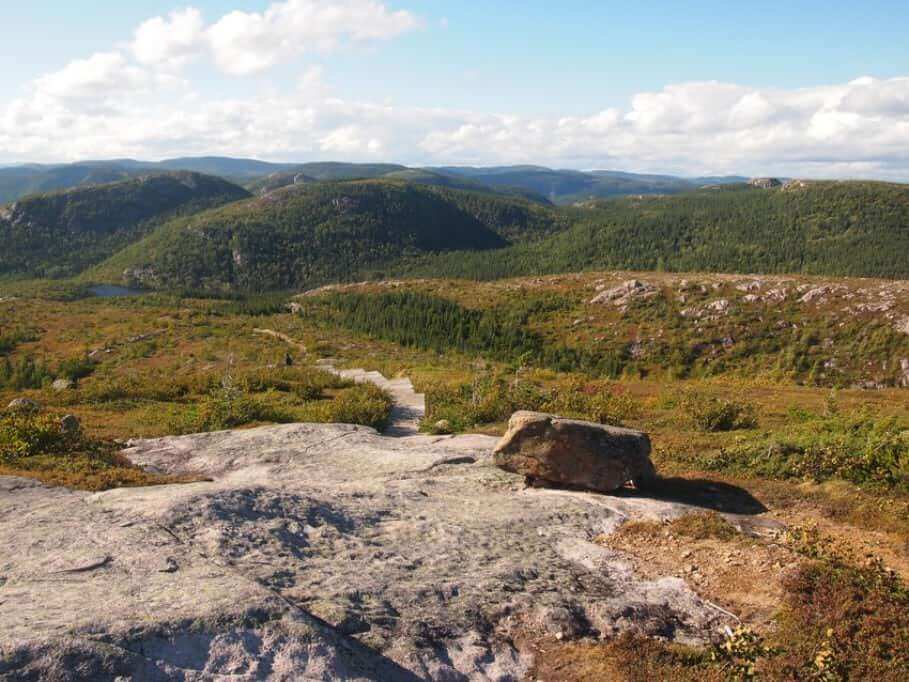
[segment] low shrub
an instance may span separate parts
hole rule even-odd
[[[739,536],[737,529],[717,512],[710,511],[705,513],[687,514],[672,521],[669,525],[673,532],[677,534],[699,540],[713,539],[725,542],[731,541]]]
[[[816,416],[791,427],[784,434],[771,434],[757,441],[727,447],[713,460],[711,468],[739,469],[770,478],[806,478],[819,482],[836,478],[862,485],[905,489],[909,488],[909,431],[896,417],[878,417],[864,410],[850,413],[838,413],[828,416]]]
[[[47,414],[0,413],[0,474],[35,478],[47,484],[90,490],[102,490],[114,487],[149,485],[184,481],[192,479],[162,476],[149,473],[134,465],[119,453],[113,444],[89,437],[80,429],[63,429],[59,417]]]
[[[31,329],[14,329],[0,334],[0,355],[5,355],[13,351],[20,344],[35,341],[40,337],[36,331]]]
[[[304,409],[302,415],[298,415],[300,421],[308,421],[324,423],[335,423],[358,424],[372,427],[378,430],[384,429],[389,423],[394,402],[387,393],[373,384],[363,383],[346,389],[331,400],[316,401],[308,404]]]
[[[790,536],[790,544],[807,559],[785,582],[786,596],[778,621],[778,631],[774,638],[779,644],[780,654],[769,659],[761,669],[770,679],[805,679],[836,680],[857,679],[900,680],[909,679],[909,589],[895,573],[885,568],[878,559],[861,560],[823,540],[815,530],[796,529]]]
[[[696,429],[707,432],[717,432],[753,428],[757,423],[754,406],[744,401],[716,397],[694,390],[687,390],[682,393],[677,401],[678,408],[686,421],[692,424]]]
[[[16,362],[11,361],[7,356],[0,364],[0,387],[6,387],[18,390],[31,389],[38,389],[54,380],[54,374],[44,362],[26,356],[21,358]]]
[[[254,393],[259,393],[271,390],[292,394],[302,400],[312,400],[322,398],[324,390],[331,388],[341,388],[351,385],[349,382],[334,374],[319,369],[290,367],[274,367],[269,368],[250,370],[239,373],[237,381],[244,386],[247,391]]]
[[[422,426],[427,429],[440,420],[448,421],[453,431],[463,431],[477,425],[506,421],[516,410],[542,410],[548,399],[548,395],[529,382],[514,381],[512,377],[502,374],[478,373],[470,383],[455,385],[442,384],[429,387],[426,391],[426,414]]]
[[[462,431],[478,425],[496,423],[508,420],[515,411],[524,410],[549,412],[561,416],[617,425],[638,413],[638,407],[634,400],[611,384],[574,378],[561,385],[545,389],[530,382],[517,380],[511,374],[486,372],[477,374],[472,382],[458,385],[438,385],[429,387],[426,391],[427,413],[422,426],[427,429],[440,420],[447,420],[454,431]]]
[[[266,401],[251,396],[240,388],[225,379],[221,385],[200,401],[195,420],[195,430],[200,432],[225,430],[257,422],[284,422],[292,420]]]
[[[557,415],[592,421],[603,424],[620,425],[627,419],[635,416],[640,412],[637,403],[628,395],[617,387],[607,383],[586,381],[579,378],[573,378],[566,385],[552,390],[547,401],[543,405],[543,410]]]
[[[60,362],[57,368],[56,374],[57,378],[64,378],[69,379],[75,382],[92,374],[96,368],[96,364],[87,355],[67,359]]]

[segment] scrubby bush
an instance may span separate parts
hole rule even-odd
[[[426,416],[423,423],[425,429],[438,421],[447,420],[454,431],[462,431],[477,425],[505,421],[517,410],[541,410],[548,399],[547,394],[529,382],[516,381],[508,375],[483,372],[476,375],[472,382],[458,385],[434,385],[426,390]]]
[[[754,406],[749,403],[739,400],[722,398],[711,396],[696,390],[687,390],[680,395],[677,402],[678,408],[686,420],[699,430],[707,432],[716,432],[752,428],[757,424]]]
[[[58,416],[45,414],[0,413],[0,475],[35,477],[47,484],[92,490],[100,490],[116,487],[170,483],[189,479],[156,475],[144,471],[119,454],[113,444],[90,437],[81,429],[64,428]]]
[[[287,422],[290,418],[265,401],[251,396],[225,377],[221,386],[213,390],[200,402],[195,422],[197,431],[211,431],[224,430],[256,422]]]
[[[838,478],[855,483],[902,489],[909,487],[909,432],[904,424],[895,417],[878,417],[867,411],[814,417],[794,426],[782,435],[771,435],[760,440],[726,448],[714,462],[714,467],[746,469],[759,475],[775,478],[809,478],[816,481]]]
[[[245,371],[238,374],[238,382],[250,392],[257,393],[273,390],[285,393],[291,393],[302,400],[312,400],[321,398],[325,389],[346,387],[350,383],[335,374],[312,368],[278,367]]]
[[[462,431],[477,425],[496,423],[508,420],[515,411],[524,410],[549,412],[561,416],[617,425],[637,413],[637,405],[629,396],[608,383],[586,381],[576,377],[560,385],[544,389],[530,382],[516,379],[513,375],[502,373],[479,372],[471,382],[458,385],[438,385],[429,387],[426,392],[427,413],[423,426],[428,429],[439,420],[447,420],[455,431]]]
[[[41,454],[63,454],[85,448],[87,444],[80,432],[65,431],[61,428],[59,420],[49,415],[40,415],[27,412],[4,413],[0,418],[0,463],[9,464],[16,460]]]
[[[73,381],[77,381],[90,375],[94,372],[96,365],[88,356],[83,356],[66,359],[60,362],[57,368],[56,375],[59,378],[69,379]]]
[[[592,382],[577,378],[573,378],[563,386],[551,390],[548,399],[543,405],[543,410],[557,415],[597,422],[602,424],[621,425],[623,421],[638,414],[638,406],[632,398],[616,386],[600,382]]]
[[[816,530],[795,529],[789,535],[789,544],[807,559],[798,570],[787,577],[784,584],[786,594],[775,638],[779,643],[780,655],[767,661],[761,671],[771,679],[805,679],[836,680],[857,679],[898,680],[909,679],[909,626],[905,617],[909,610],[909,589],[893,571],[886,569],[878,559],[860,560],[820,537]]]
[[[387,393],[373,384],[362,383],[345,390],[332,400],[313,403],[311,409],[306,410],[307,416],[306,421],[315,421],[329,423],[359,424],[372,427],[378,430],[384,429],[388,424],[393,406],[393,401]]]
[[[0,387],[6,387],[18,390],[40,388],[54,379],[54,374],[44,362],[26,356],[21,358],[18,362],[14,362],[7,358],[0,362]]]
[[[20,344],[37,340],[40,336],[35,330],[29,329],[23,329],[14,329],[0,333],[0,355],[5,355],[13,351]]]

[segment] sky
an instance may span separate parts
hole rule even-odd
[[[390,161],[414,165],[491,165],[524,164],[700,175],[731,174],[801,177],[864,177],[909,181],[909,3],[883,0],[849,4],[796,0],[771,6],[758,3],[498,0],[197,0],[188,4],[163,0],[32,0],[3,7],[0,31],[0,164],[126,157],[153,160],[177,156],[228,155],[279,161]]]

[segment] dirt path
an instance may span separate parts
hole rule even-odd
[[[367,371],[361,368],[341,370],[336,369],[331,360],[321,360],[317,362],[317,367],[358,383],[368,382],[372,383],[388,392],[394,400],[394,404],[389,425],[384,432],[385,435],[399,437],[418,435],[420,422],[425,415],[425,395],[415,391],[410,379],[405,377],[393,379],[388,379],[376,371]]]
[[[252,330],[254,334],[269,336],[279,340],[295,348],[304,353],[308,352],[305,345],[296,341],[286,334],[269,329],[256,328]]]

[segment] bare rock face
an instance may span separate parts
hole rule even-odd
[[[779,179],[770,177],[760,177],[749,180],[748,184],[753,187],[761,189],[770,189],[782,186],[783,184]]]
[[[642,432],[588,422],[561,418],[542,413],[521,411],[514,414],[509,423],[509,429],[494,451],[496,465],[507,471],[524,475],[533,480],[573,486],[601,492],[612,492],[631,482],[642,488],[655,478],[655,470],[649,457],[651,448],[648,436]]]
[[[532,665],[533,650],[521,644],[534,636],[612,636],[627,630],[695,644],[716,636],[733,619],[703,600],[679,577],[644,578],[636,575],[627,557],[590,539],[611,532],[629,518],[662,520],[692,512],[692,506],[644,497],[609,497],[580,491],[530,488],[492,463],[493,437],[481,436],[384,438],[371,429],[347,425],[293,424],[132,442],[125,454],[144,467],[172,474],[197,474],[212,479],[198,483],[112,490],[96,494],[46,487],[32,481],[0,476],[0,679],[71,680],[383,680],[522,680]],[[611,442],[648,473],[646,436],[620,430],[600,429],[602,442]],[[564,419],[552,430],[572,431]]]

